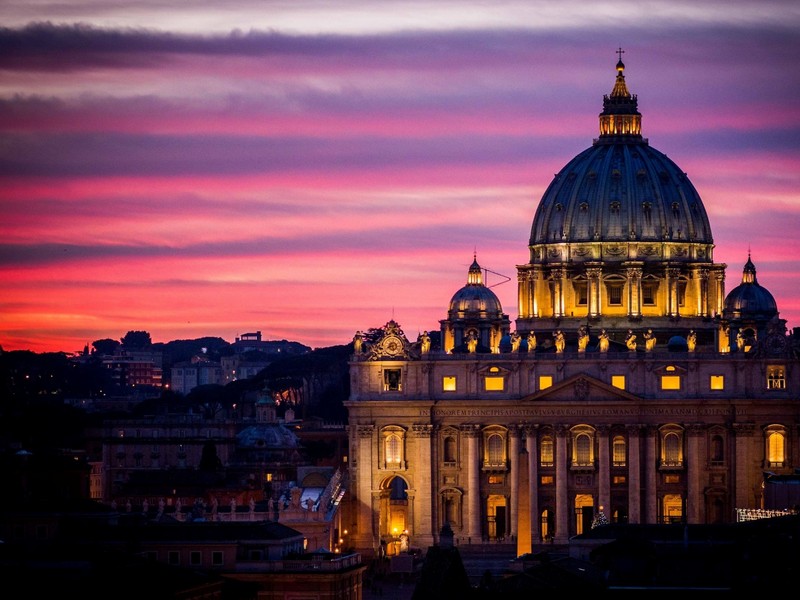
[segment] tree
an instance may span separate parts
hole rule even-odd
[[[138,349],[144,349],[150,347],[152,343],[151,337],[148,331],[128,331],[125,336],[121,339],[121,343],[124,348],[133,350]]]
[[[119,341],[109,338],[102,339],[98,339],[91,343],[94,350],[94,353],[102,355],[113,355],[115,351],[120,345]]]

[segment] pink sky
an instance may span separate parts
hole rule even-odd
[[[536,204],[555,173],[596,138],[603,96],[613,89],[617,47],[623,46],[628,88],[638,96],[645,138],[685,170],[706,204],[716,244],[714,260],[728,264],[726,290],[738,285],[749,250],[760,282],[772,292],[789,327],[800,327],[800,11],[796,2],[623,2],[443,2],[237,1],[201,9],[191,3],[98,1],[55,4],[37,0],[4,1],[4,27],[0,28],[0,341],[3,350],[76,351],[100,338],[120,339],[129,330],[148,330],[154,342],[217,336],[228,340],[259,329],[266,339],[290,339],[315,347],[348,343],[354,332],[397,320],[409,336],[438,328],[452,294],[464,284],[473,253],[489,272],[488,282],[513,320],[516,316],[516,266],[528,261],[527,243]]]

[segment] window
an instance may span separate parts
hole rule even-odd
[[[180,553],[177,551],[169,551],[167,557],[167,561],[169,565],[178,566],[180,563]]]
[[[661,390],[681,390],[681,376],[677,374],[677,370],[675,366],[667,366],[665,369],[665,373],[661,375]]]
[[[767,389],[785,389],[786,385],[785,376],[785,372],[783,366],[773,366],[767,366]]]
[[[500,431],[495,430],[485,432],[484,437],[485,448],[484,461],[484,467],[493,468],[506,467],[505,442],[504,436]]]
[[[456,438],[452,435],[448,435],[444,438],[443,447],[444,451],[443,455],[445,463],[455,463],[457,460],[457,449]]]
[[[716,434],[710,438],[710,461],[712,465],[717,466],[724,464],[724,445],[723,436]]]
[[[588,281],[577,281],[574,283],[576,298],[576,305],[581,306],[588,306]]]
[[[540,465],[543,467],[552,467],[554,463],[554,449],[553,438],[549,434],[542,437],[540,444]]]
[[[642,305],[652,306],[656,304],[656,295],[658,287],[658,282],[642,282]]]
[[[594,466],[594,430],[588,426],[578,426],[572,429],[572,458],[571,460],[573,468],[585,468]]]
[[[456,376],[444,376],[442,380],[442,387],[443,391],[456,391]]]
[[[554,485],[554,476],[550,475],[545,475],[540,477],[540,484],[544,486],[547,486]]]
[[[724,375],[710,375],[710,390],[724,390]]]
[[[539,389],[542,390],[549,388],[553,385],[553,377],[549,375],[540,375],[539,378]]]
[[[401,369],[384,369],[384,391],[401,391]]]
[[[401,428],[397,426],[388,426],[381,430],[382,446],[382,468],[386,469],[395,470],[404,468],[404,453],[405,431]]]
[[[661,430],[661,468],[679,468],[683,466],[683,456],[682,452],[683,432],[678,426],[667,426]]]
[[[784,428],[778,425],[774,425],[767,428],[766,432],[767,452],[767,462],[769,467],[781,467],[785,466],[785,443],[786,437]]]
[[[500,368],[496,366],[489,367],[484,375],[484,387],[485,391],[504,391],[504,382],[505,378],[503,373]]]
[[[623,283],[607,283],[608,297],[608,304],[611,305],[618,306],[622,305],[622,299]]]
[[[212,551],[212,566],[221,566],[224,564],[223,557],[223,551]]]
[[[201,552],[199,551],[191,551],[190,554],[190,565],[193,566],[200,566],[201,564]]]
[[[617,475],[612,477],[612,484],[617,485],[624,485],[626,482],[626,476],[622,475]]]
[[[613,466],[620,467],[624,467],[626,464],[626,442],[624,436],[618,435],[612,439],[612,456]]]
[[[619,389],[626,390],[626,380],[625,375],[611,375],[611,385]]]

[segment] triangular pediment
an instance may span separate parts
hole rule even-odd
[[[562,401],[637,401],[641,399],[626,391],[610,385],[597,379],[582,373],[570,377],[548,388],[522,398],[523,402]]]

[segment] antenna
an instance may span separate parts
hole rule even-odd
[[[503,280],[490,286],[485,286],[488,288],[492,288],[505,283],[511,280],[511,277],[505,275],[491,270],[486,268],[484,268],[485,273],[491,273],[503,278]],[[485,278],[488,282],[488,278],[485,274]]]

